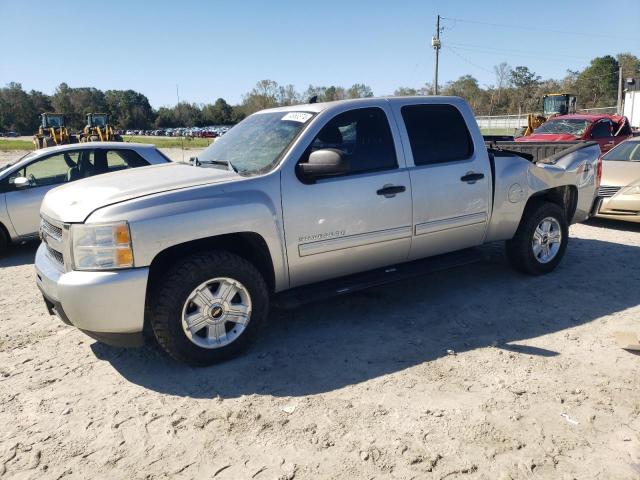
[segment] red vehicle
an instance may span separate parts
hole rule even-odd
[[[578,140],[592,140],[598,142],[603,153],[609,150],[626,139],[632,136],[632,131],[628,120],[625,116],[602,114],[572,114],[554,117],[541,125],[531,135],[516,138],[515,142],[548,142],[557,141],[562,142]]]

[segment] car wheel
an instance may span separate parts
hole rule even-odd
[[[0,255],[4,254],[7,250],[9,248],[10,242],[9,238],[2,224],[0,224]]]
[[[153,289],[146,307],[147,317],[155,337],[162,348],[175,359],[196,366],[205,366],[232,358],[242,351],[255,336],[268,315],[269,299],[267,287],[263,277],[251,263],[239,256],[223,251],[215,251],[192,255],[182,260],[167,272]]]
[[[566,250],[569,236],[568,226],[563,209],[558,205],[547,202],[533,202],[525,210],[523,217],[514,237],[506,242],[506,249],[507,257],[514,268],[530,275],[541,275],[553,271],[560,262]]]

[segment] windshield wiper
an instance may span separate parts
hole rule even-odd
[[[207,164],[220,165],[225,166],[230,170],[234,171],[235,173],[239,173],[236,167],[229,161],[225,160],[215,160],[199,161],[195,156],[195,161],[194,165],[198,166],[200,165]]]

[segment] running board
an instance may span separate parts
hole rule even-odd
[[[303,304],[315,302],[397,281],[404,280],[477,262],[482,260],[483,256],[479,249],[472,248],[419,260],[372,270],[365,272],[329,280],[288,290],[278,294],[271,300],[274,306],[282,308],[295,308]]]

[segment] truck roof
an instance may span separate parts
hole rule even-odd
[[[401,104],[413,103],[454,104],[452,105],[466,104],[464,98],[453,96],[383,96],[379,97],[374,97],[351,99],[324,102],[301,104],[273,108],[260,111],[255,113],[268,112],[275,112],[304,111],[318,113],[325,110],[347,106],[356,106],[379,105],[383,101],[390,103],[403,103]]]
[[[620,116],[611,114],[583,114],[575,113],[577,114],[572,114],[556,116],[550,119],[549,121],[560,119],[564,119],[587,120],[592,122],[603,119],[609,119],[617,122],[620,120]]]

